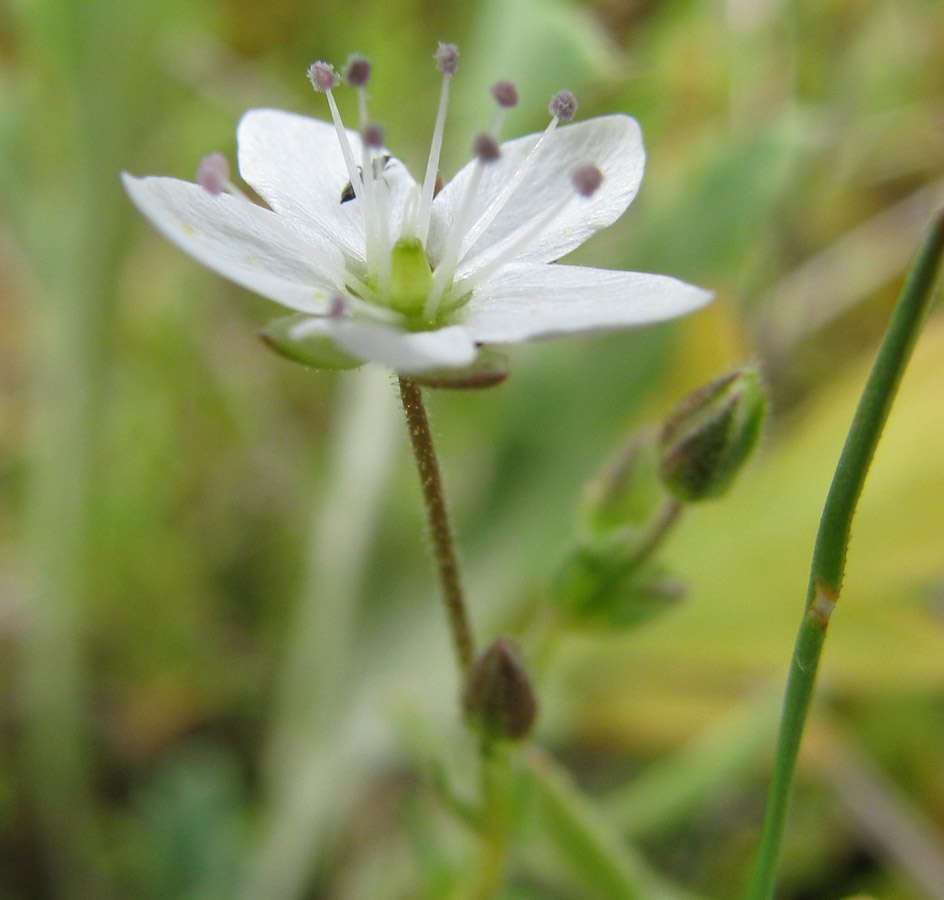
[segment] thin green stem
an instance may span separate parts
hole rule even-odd
[[[457,560],[443,492],[440,474],[427,416],[420,388],[409,379],[401,376],[399,380],[401,398],[406,415],[409,433],[420,477],[421,485],[441,588],[458,660],[463,675],[469,671],[474,657],[474,645],[462,591]]]
[[[927,226],[877,356],[851,426],[826,501],[814,549],[808,592],[790,669],[766,812],[745,900],[769,900],[773,896],[782,841],[803,730],[811,701],[820,657],[830,617],[838,599],[843,576],[853,516],[871,462],[905,368],[934,297],[934,287],[944,248],[944,211],[939,211]]]

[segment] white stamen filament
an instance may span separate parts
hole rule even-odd
[[[384,255],[383,247],[378,245],[379,224],[377,220],[377,206],[375,194],[376,184],[373,166],[372,150],[362,138],[361,155],[361,180],[363,187],[363,195],[360,199],[365,228],[366,254],[368,266],[368,276],[376,271],[378,259]]]
[[[389,228],[389,189],[382,173],[375,183],[377,192],[378,238],[380,242],[381,250],[378,257],[378,294],[381,300],[389,295],[391,276],[391,260],[392,246]],[[381,158],[381,167],[383,162]]]
[[[444,73],[437,113],[427,166],[424,178],[417,218],[417,235],[425,246],[428,233],[434,189],[438,173],[443,134],[448,104],[450,83],[452,76]]]
[[[357,170],[352,147],[342,121],[332,90],[328,88],[325,93],[348,173],[351,186],[356,198],[360,203],[365,225],[366,246],[365,250],[368,276],[376,270],[377,247],[372,235],[375,230],[372,226],[372,206],[365,195],[369,191],[363,186],[367,179],[362,179]]]
[[[461,247],[460,258],[465,256],[485,230],[500,212],[514,191],[520,184],[532,167],[537,155],[541,148],[556,128],[559,121],[558,117],[553,117],[547,127],[526,157],[522,164],[485,211],[473,225],[465,235]]]
[[[361,200],[362,193],[360,189],[361,181],[358,174],[353,152],[336,103],[333,97],[332,90],[328,89],[325,92],[333,122],[335,127],[349,177],[351,186],[357,199]]]
[[[402,210],[400,230],[400,236],[405,239],[416,238],[417,215],[420,199],[420,188],[414,184],[410,189]]]
[[[483,282],[503,266],[520,255],[521,251],[534,243],[547,228],[579,195],[575,193],[563,198],[546,213],[529,227],[518,229],[494,247],[492,252],[485,255],[485,261],[474,270],[460,279],[455,284],[456,293],[461,296],[471,291],[475,284]]]
[[[489,133],[497,140],[499,139],[500,131],[506,112],[506,108],[500,105],[496,111]]]
[[[454,274],[464,234],[471,214],[475,196],[484,173],[485,163],[478,159],[469,180],[463,199],[455,219],[441,258],[433,273],[433,280],[428,299],[424,307],[423,315],[426,320],[432,321],[438,309],[442,296]]]

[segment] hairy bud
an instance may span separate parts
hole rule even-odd
[[[529,678],[517,652],[508,640],[499,638],[474,662],[463,693],[463,706],[469,722],[486,736],[493,739],[519,740],[528,735],[535,721],[537,706]]]
[[[691,393],[677,407],[664,424],[660,438],[660,474],[666,487],[681,500],[689,503],[720,496],[727,490],[756,445],[765,414],[766,396],[756,369],[746,368],[728,374]]]

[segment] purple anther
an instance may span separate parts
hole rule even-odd
[[[369,60],[362,56],[356,54],[349,57],[344,68],[344,74],[345,80],[350,87],[360,88],[365,87],[370,78],[371,72],[371,64]]]
[[[229,166],[226,158],[221,152],[214,152],[201,159],[196,172],[196,183],[213,196],[218,196],[224,191],[229,179]]]
[[[315,90],[322,92],[326,92],[337,86],[339,82],[338,76],[335,72],[332,64],[321,61],[315,61],[308,67],[307,74]]]
[[[565,90],[557,93],[552,99],[549,105],[549,111],[552,116],[558,120],[566,122],[573,119],[577,110],[577,101],[573,93]]]
[[[457,46],[452,43],[446,43],[440,42],[434,57],[437,67],[442,74],[447,76],[451,76],[455,74],[457,70],[459,52]]]
[[[577,193],[584,197],[591,197],[601,185],[603,178],[602,173],[598,167],[592,164],[585,164],[574,170],[571,175],[572,182]]]
[[[492,136],[486,133],[482,133],[476,137],[473,147],[473,150],[475,155],[481,163],[486,164],[493,162],[499,159],[501,154],[498,144]]]
[[[379,124],[373,123],[368,123],[364,128],[361,134],[362,141],[368,147],[372,149],[378,149],[383,146],[384,138],[384,130]]]
[[[343,294],[337,293],[332,296],[329,303],[328,312],[328,316],[333,319],[339,319],[346,315],[348,308],[348,300]]]
[[[491,92],[498,105],[503,108],[511,108],[516,106],[518,102],[518,93],[515,85],[511,82],[503,79],[492,86]]]

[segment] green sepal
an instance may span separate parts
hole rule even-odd
[[[507,357],[491,349],[482,349],[473,363],[465,368],[441,370],[408,375],[409,379],[418,385],[429,388],[437,388],[457,390],[482,389],[498,385],[508,377],[509,373]]]
[[[323,336],[312,336],[296,338],[291,335],[293,327],[311,317],[298,312],[292,315],[275,319],[259,332],[259,336],[263,343],[280,356],[313,368],[332,370],[347,370],[357,368],[363,365],[363,361],[351,357],[341,351],[333,341]]]
[[[561,613],[572,622],[596,627],[625,629],[643,624],[674,608],[684,596],[684,585],[659,566],[645,565],[640,568],[616,543],[609,546],[577,546],[565,558],[552,582],[551,596]]]

